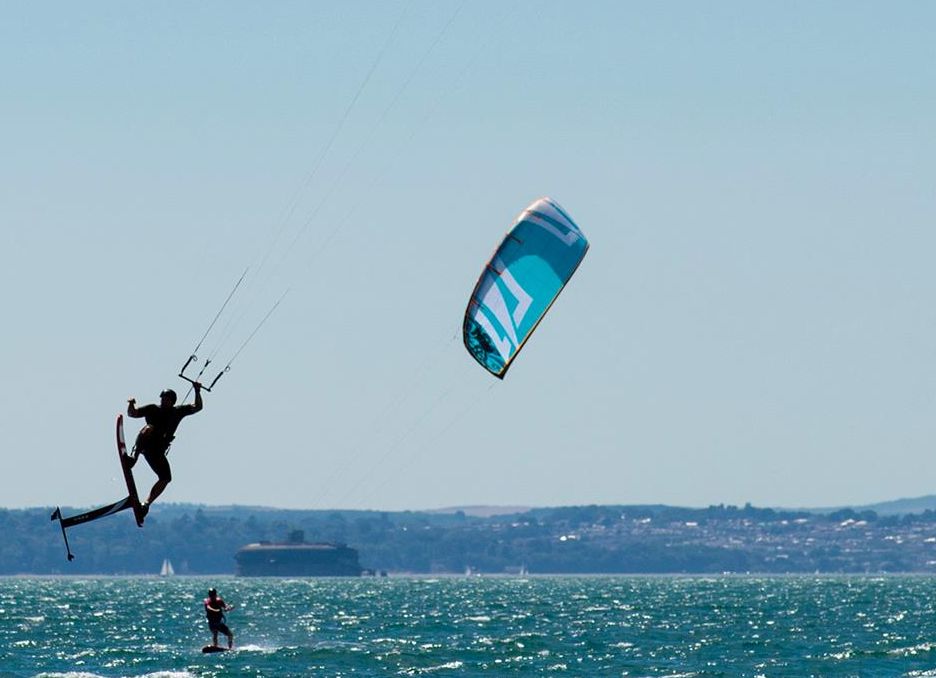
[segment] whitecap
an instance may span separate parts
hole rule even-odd
[[[410,676],[427,674],[445,670],[459,669],[463,667],[464,663],[456,660],[435,666],[409,669],[404,669],[400,671],[401,674]]]
[[[277,651],[281,648],[270,646],[264,646],[257,644],[244,644],[235,647],[234,650],[240,652],[272,653]]]
[[[893,656],[905,657],[906,656],[912,656],[917,654],[930,652],[936,648],[936,643],[930,642],[924,642],[917,645],[901,648],[896,648],[888,650],[887,654]]]

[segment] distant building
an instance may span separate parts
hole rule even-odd
[[[246,577],[257,576],[282,576],[299,577],[322,576],[361,576],[363,569],[359,563],[357,551],[343,544],[327,543],[305,543],[303,532],[298,530],[291,533],[287,542],[280,543],[265,541],[249,544],[240,549],[235,555],[237,575]]]

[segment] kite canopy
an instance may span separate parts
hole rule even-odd
[[[550,198],[544,197],[529,205],[521,214],[485,267],[473,292],[466,311],[463,328],[464,343],[470,354],[486,369],[499,378],[503,378],[512,361],[540,322],[585,256],[589,245],[583,233],[564,210]]]

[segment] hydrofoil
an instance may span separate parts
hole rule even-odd
[[[117,416],[116,427],[116,435],[118,454],[128,492],[128,496],[116,502],[73,516],[64,517],[58,506],[51,515],[52,522],[58,519],[66,547],[68,561],[75,559],[68,544],[66,529],[81,524],[88,522],[129,509],[133,511],[136,522],[139,527],[143,526],[144,514],[140,501],[131,469],[131,459],[127,454],[123,426],[123,414]]]

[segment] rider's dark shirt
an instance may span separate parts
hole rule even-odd
[[[180,422],[183,418],[199,411],[194,404],[175,406],[167,409],[154,404],[149,404],[138,409],[139,413],[145,417],[146,424],[153,429],[151,435],[157,447],[167,447],[174,437],[175,432]]]

